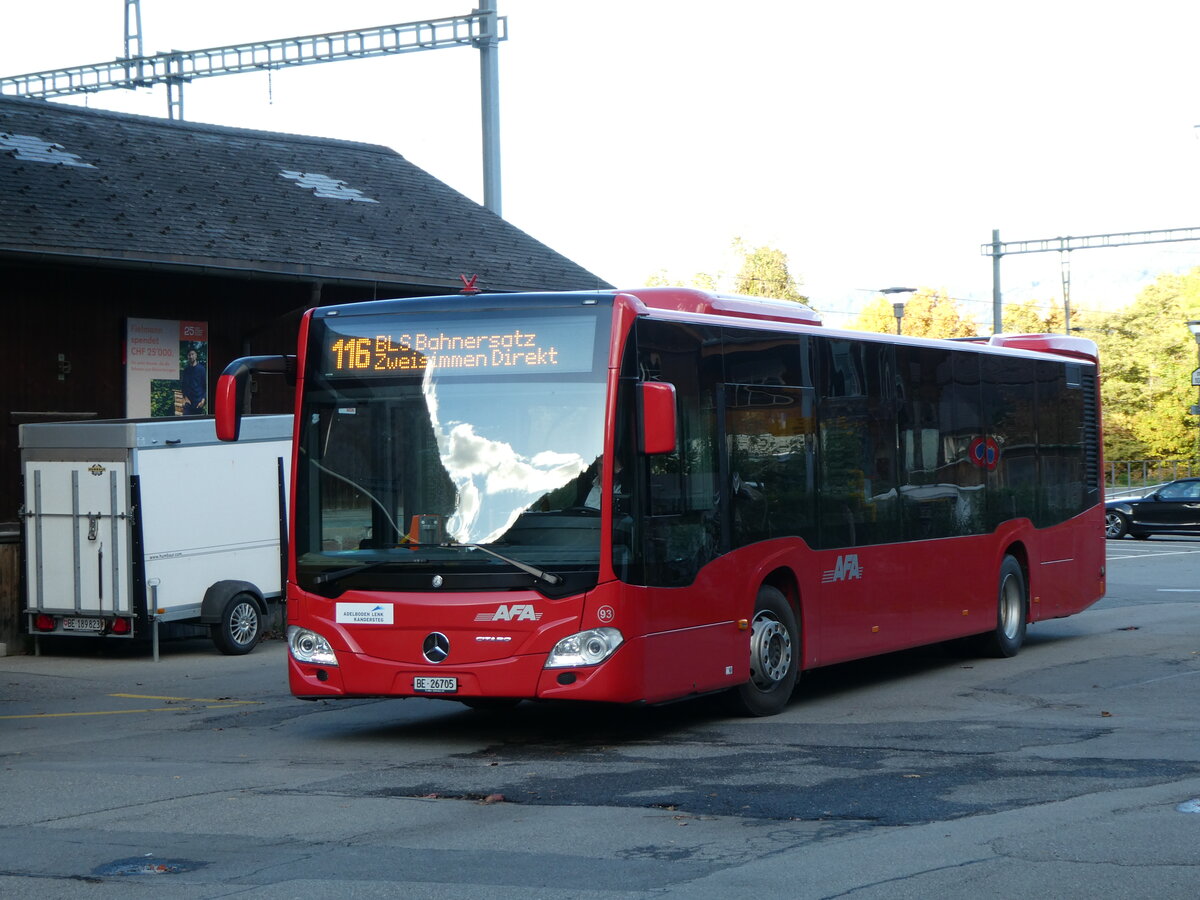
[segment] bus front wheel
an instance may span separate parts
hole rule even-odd
[[[749,716],[767,716],[777,714],[785,708],[798,678],[800,647],[798,628],[795,614],[783,593],[774,587],[764,585],[759,590],[751,626],[750,647],[750,679],[730,692],[729,697],[734,712]]]
[[[1006,556],[1001,566],[999,576],[997,622],[993,631],[978,636],[978,649],[980,654],[1000,658],[1014,657],[1024,643],[1027,628],[1028,600],[1025,578],[1020,565],[1014,557]]]

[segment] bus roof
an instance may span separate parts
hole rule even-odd
[[[1098,351],[1095,343],[1090,339],[1068,335],[1048,333],[1038,334],[1006,334],[994,335],[987,339],[988,345],[1025,350],[1030,350],[1080,358],[1094,363],[1098,357]]]
[[[654,287],[621,290],[616,293],[631,295],[637,298],[649,308],[663,310],[737,317],[814,325],[818,326],[822,324],[818,315],[813,309],[799,302],[748,296],[724,294],[699,289],[676,287]]]
[[[620,290],[615,293],[634,296],[650,309],[675,312],[756,319],[791,324],[822,326],[822,321],[815,311],[801,303],[765,298],[722,294],[694,288],[663,287]],[[1098,355],[1095,343],[1089,339],[1070,335],[1043,333],[1039,334],[1006,334],[979,337],[950,339],[956,342],[969,343],[1000,349],[1038,352],[1096,362]],[[947,340],[932,338],[917,338],[874,332],[835,330],[839,336],[867,337],[872,336],[877,340],[903,343]]]

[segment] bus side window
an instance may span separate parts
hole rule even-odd
[[[1073,383],[1068,377],[1067,367],[1052,363],[1038,362],[1037,415],[1038,455],[1041,463],[1038,518],[1035,523],[1043,526],[1056,524],[1082,512],[1086,507],[1084,452],[1084,401],[1080,377],[1075,373]]]
[[[901,509],[904,540],[917,540],[981,533],[984,501],[983,467],[969,460],[972,443],[983,432],[978,413],[979,395],[978,357],[943,349],[898,346],[896,353],[900,384],[899,401]]]
[[[639,379],[674,384],[676,393],[677,439],[674,451],[643,457],[647,469],[640,549],[644,557],[643,578],[646,585],[677,586],[691,583],[701,567],[718,553],[721,523],[718,514],[718,462],[716,428],[716,388],[721,379],[720,330],[644,320],[637,325]]]
[[[988,356],[981,357],[984,392],[985,424],[999,450],[996,462],[987,472],[987,530],[1015,518],[1036,519],[1039,487],[1036,430],[1036,363],[1031,359]]]
[[[729,452],[732,546],[737,547],[774,537],[801,536],[811,543],[815,536],[815,514],[813,508],[815,469],[814,391],[810,388],[769,385],[725,385],[725,427],[727,448]]]
[[[869,545],[899,539],[899,507],[895,452],[897,440],[894,355],[890,344],[827,338],[818,342],[820,360],[819,445],[820,546],[826,548]]]

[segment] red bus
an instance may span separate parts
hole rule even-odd
[[[1020,649],[1029,623],[1079,612],[1101,597],[1106,583],[1096,350],[1088,339],[1055,335],[1002,336],[971,341],[942,341],[827,329],[805,305],[657,287],[632,291],[450,296],[375,301],[313,309],[303,318],[296,357],[252,357],[232,362],[217,385],[218,435],[234,440],[249,374],[293,373],[297,383],[287,599],[290,687],[298,698],[431,697],[494,708],[530,698],[655,704],[720,691],[745,715],[770,715],[783,709],[802,670],[957,638],[973,638],[982,653],[1010,657]]]

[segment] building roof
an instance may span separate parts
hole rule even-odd
[[[142,117],[25,99],[0,98],[0,257],[178,267],[232,275],[251,274],[346,283],[380,283],[438,290],[461,288],[460,275],[478,275],[478,288],[495,291],[606,288],[610,285],[383,146]]]

